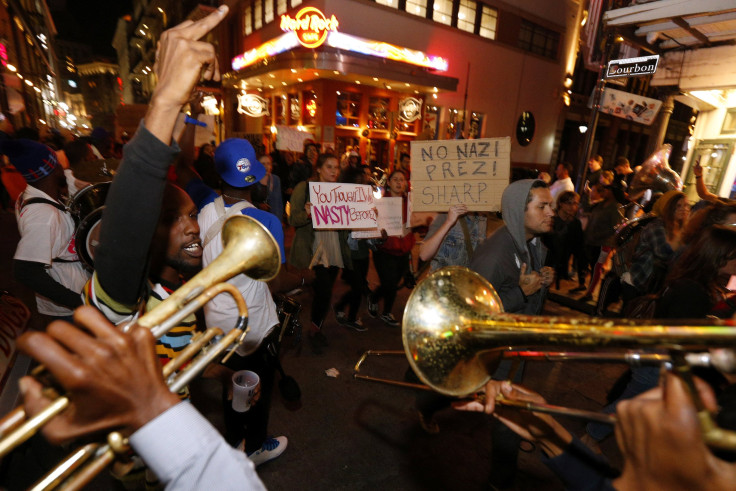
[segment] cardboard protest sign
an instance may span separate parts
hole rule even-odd
[[[279,150],[283,150],[299,152],[303,152],[304,140],[307,139],[314,139],[313,133],[304,132],[296,130],[296,129],[281,125],[277,125],[276,142],[276,148]]]
[[[375,228],[370,230],[353,231],[353,237],[358,238],[376,238],[381,237],[381,229],[386,230],[388,236],[395,236],[402,237],[404,229],[403,227],[402,198],[398,197],[383,197],[374,201],[374,206],[377,211],[377,224]]]
[[[373,229],[377,226],[374,199],[370,185],[363,185],[339,183],[309,182],[309,194],[312,205],[311,212],[312,221],[314,229]]]
[[[411,196],[412,212],[435,211],[446,212],[451,205],[466,204],[470,211],[500,211],[502,191],[509,185],[510,171],[510,137],[470,140],[411,141],[412,167],[412,191]]]

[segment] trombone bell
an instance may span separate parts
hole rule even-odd
[[[524,349],[572,348],[589,352],[632,349],[654,352],[676,352],[732,347],[736,344],[736,331],[733,327],[733,321],[687,321],[689,325],[666,325],[657,321],[616,320],[596,318],[585,319],[504,314],[501,301],[491,284],[478,274],[461,267],[448,267],[434,272],[417,285],[408,299],[404,313],[402,331],[405,353],[417,376],[425,383],[442,394],[461,397],[478,391],[495,371],[505,352],[513,352]]]

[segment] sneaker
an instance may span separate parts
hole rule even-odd
[[[347,314],[343,311],[338,309],[338,307],[334,305],[333,309],[334,309],[336,319],[338,323],[342,325],[346,324],[346,322],[348,322]]]
[[[280,456],[286,449],[288,442],[287,438],[284,436],[280,436],[276,438],[267,438],[260,449],[248,454],[248,458],[257,466],[274,459]]]
[[[368,296],[368,313],[372,316],[370,317],[376,318],[378,315],[378,306],[377,302],[374,301],[370,293]]]
[[[356,331],[361,332],[367,331],[367,327],[365,327],[360,319],[356,319],[355,321],[351,321],[347,320],[343,325]]]
[[[384,313],[386,314],[381,314],[380,319],[386,324],[391,327],[399,327],[400,323],[396,320],[392,313]]]

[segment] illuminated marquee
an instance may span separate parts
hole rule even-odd
[[[293,18],[288,15],[282,15],[280,27],[283,31],[290,32],[295,32],[300,43],[307,48],[315,48],[323,44],[327,37],[330,31],[337,31],[338,22],[334,14],[329,19],[319,10],[313,7],[304,7],[296,14],[296,18]]]
[[[350,36],[340,32],[329,32],[326,39],[326,44],[341,50],[355,52],[377,57],[384,58],[411,64],[438,71],[448,71],[448,61],[442,57],[431,56],[419,51],[392,45],[387,43]],[[293,49],[300,44],[296,33],[292,31],[284,34],[259,46],[233,58],[231,62],[233,70],[238,71],[257,62]]]

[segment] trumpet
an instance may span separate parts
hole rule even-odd
[[[707,324],[695,321],[680,326],[654,322],[601,319],[583,319],[505,314],[499,297],[492,285],[479,275],[465,268],[448,267],[431,274],[415,287],[406,304],[402,326],[404,352],[412,368],[421,381],[436,391],[449,396],[463,397],[475,393],[485,385],[504,357],[543,357],[533,349],[571,348],[598,356],[624,360],[628,357],[643,362],[671,364],[674,370],[688,385],[699,415],[706,443],[715,448],[736,450],[736,433],[718,428],[698,396],[690,372],[690,363],[722,363],[725,368],[734,358],[716,354],[720,351],[730,352],[736,341],[736,330],[732,321],[714,321]],[[554,406],[537,408],[524,403],[523,409],[583,416],[580,412]],[[500,400],[500,404],[513,405],[512,401]],[[576,357],[558,351],[557,356]],[[640,355],[632,355],[631,349],[639,350]],[[597,418],[604,421],[614,422],[610,419]],[[598,353],[607,350],[613,354]],[[690,352],[702,352],[692,356]]]
[[[150,329],[155,338],[160,338],[185,318],[199,309],[217,295],[224,292],[232,295],[240,312],[235,327],[212,346],[208,346],[213,338],[224,334],[220,328],[214,327],[194,336],[190,344],[163,368],[163,373],[171,392],[178,392],[211,363],[218,358],[229,348],[234,345],[228,356],[242,343],[247,332],[248,309],[238,289],[225,281],[241,273],[256,280],[267,281],[275,277],[279,270],[281,262],[280,248],[270,232],[256,220],[241,214],[227,219],[222,228],[223,251],[214,261],[173,293],[159,305],[138,319],[137,324]],[[126,452],[126,446],[121,436],[114,432],[108,438],[108,443],[103,445],[92,444],[73,454],[68,460],[45,476],[34,489],[47,489],[47,485],[56,486],[93,456],[94,461],[65,486],[70,489],[80,489],[119,454]],[[45,409],[28,420],[22,407],[17,408],[0,421],[0,459],[31,437],[50,420],[70,405],[70,399],[61,395]],[[47,375],[41,366],[31,374],[42,379]],[[174,373],[191,359],[195,358],[184,370]],[[124,331],[133,323],[122,326]],[[198,354],[206,346],[206,352]]]

